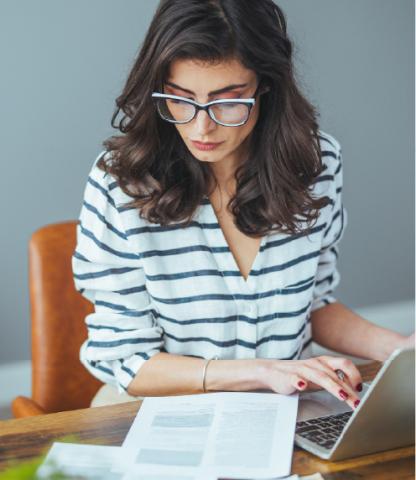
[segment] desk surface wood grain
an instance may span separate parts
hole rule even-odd
[[[115,405],[64,412],[0,422],[0,471],[12,462],[29,459],[47,451],[53,443],[69,435],[75,435],[77,443],[86,443],[117,446],[121,445],[141,404],[139,400]],[[305,475],[317,472],[321,472],[327,480],[356,479],[373,479],[384,480],[415,479],[414,446],[402,448],[359,457],[353,459],[336,462],[322,460],[297,447],[293,451],[292,473]],[[373,378],[380,367],[380,362],[374,362],[358,366],[365,381]]]

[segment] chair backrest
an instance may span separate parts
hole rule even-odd
[[[36,231],[31,237],[29,247],[29,278],[32,333],[32,397],[47,413],[88,407],[92,398],[102,384],[89,373],[81,363],[79,359],[80,346],[87,336],[87,331],[84,320],[87,314],[93,311],[93,305],[77,292],[74,285],[71,260],[76,244],[76,221],[48,225]]]

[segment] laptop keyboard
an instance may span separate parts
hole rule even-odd
[[[333,447],[353,412],[352,410],[344,413],[315,418],[305,421],[297,422],[296,427],[296,434],[297,434],[315,443],[324,448],[329,449]]]

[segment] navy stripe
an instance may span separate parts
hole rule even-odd
[[[142,227],[138,227],[126,230],[126,234],[128,237],[134,235],[144,233],[160,233],[173,231],[178,230],[185,230],[184,226],[180,224],[173,224],[171,225],[162,226],[160,225],[147,225]],[[219,223],[203,223],[193,220],[187,225],[186,230],[192,227],[207,229],[216,229],[220,228]]]
[[[100,306],[104,306],[104,307],[120,311],[124,314],[125,314],[129,312],[136,314],[133,316],[144,316],[148,314],[151,310],[134,310],[129,309],[123,305],[116,304],[100,300],[95,301],[95,305]]]
[[[334,290],[331,286],[330,288],[329,288],[325,291],[324,292],[319,294],[319,298],[327,304],[331,303],[323,297],[327,296],[332,295]]]
[[[176,273],[174,274],[162,274],[150,275],[146,274],[146,281],[171,281],[193,277],[207,276],[228,277],[241,277],[241,272],[237,270],[231,270],[219,271],[215,269],[203,269],[205,270],[200,270]],[[304,261],[306,261],[320,255],[321,251],[317,250],[308,254],[306,254],[297,258],[280,265],[276,265],[272,267],[264,268],[260,270],[254,270],[249,274],[252,276],[257,276],[271,272],[284,270]],[[280,242],[279,239],[276,243]]]
[[[91,263],[90,260],[89,260],[84,256],[77,251],[76,250],[73,254],[73,257],[79,260],[86,262]]]
[[[125,240],[127,239],[127,236],[112,225],[96,208],[84,200],[83,205],[85,208],[95,214],[98,219],[111,231],[121,238]]]
[[[336,236],[335,237],[331,242],[331,246],[337,243],[339,239],[340,239],[344,229],[344,209],[342,205],[341,206],[340,210],[337,211],[333,218],[333,221],[340,215],[341,217],[341,224],[338,231]],[[328,231],[324,234],[324,238],[328,232]],[[333,222],[330,224],[332,225]]]
[[[334,247],[331,247],[330,250],[338,260],[338,249],[335,245]]]
[[[115,293],[122,295],[129,295],[129,294],[145,292],[146,290],[146,286],[144,285],[140,285],[138,286],[132,287],[115,291]]]
[[[306,306],[296,311],[284,312],[275,312],[255,318],[251,318],[244,315],[232,315],[225,317],[207,317],[196,319],[179,320],[174,318],[168,317],[159,313],[155,312],[155,317],[163,321],[180,325],[203,324],[222,324],[234,322],[238,319],[238,321],[242,321],[249,324],[256,324],[268,321],[279,319],[298,317],[306,312],[312,303],[310,301]]]
[[[141,358],[146,360],[150,358],[150,357],[147,353],[143,352],[137,352],[132,356],[137,356],[141,357]]]
[[[127,373],[130,377],[134,378],[135,377],[135,373],[130,369],[123,364],[123,362],[120,363],[122,363],[121,367],[121,371],[122,370]]]
[[[133,259],[138,260],[141,258],[140,255],[124,252],[116,250],[110,247],[97,239],[93,233],[81,225],[80,226],[82,235],[83,234],[89,238],[101,249],[112,254],[122,258]]]
[[[333,148],[337,149],[338,148],[327,136],[320,134],[318,134],[318,138],[321,140],[325,141],[330,144]]]
[[[161,337],[149,338],[130,338],[122,339],[111,341],[88,341],[88,345],[92,347],[105,348],[111,348],[123,345],[130,344],[153,343],[157,343],[161,341]]]
[[[224,348],[239,345],[247,348],[254,349],[259,346],[270,341],[280,341],[291,340],[297,338],[302,332],[305,328],[305,324],[303,324],[299,331],[293,334],[279,335],[272,335],[263,338],[255,342],[249,342],[244,340],[238,339],[232,339],[227,341],[223,341],[215,340],[209,337],[198,337],[194,336],[190,337],[177,337],[177,336],[167,332],[164,332],[164,336],[181,343],[194,342],[206,342]]]
[[[259,293],[247,294],[206,294],[184,297],[166,298],[158,297],[149,294],[153,300],[165,304],[174,304],[174,305],[187,303],[217,300],[233,300],[231,299],[251,300],[270,297],[276,295],[290,295],[299,293],[310,288],[313,284],[313,282],[309,283],[297,288],[278,288]]]
[[[340,162],[336,170],[335,171],[335,175],[337,175],[340,171],[342,167],[342,163]]]
[[[272,341],[282,341],[291,340],[295,339],[302,333],[306,326],[305,322],[298,331],[297,333],[291,334],[270,335],[262,338],[255,343],[257,347],[265,343]]]
[[[288,285],[284,288],[287,288],[299,286],[303,284],[308,283],[316,277],[314,276],[312,276],[300,281],[290,285]]]
[[[256,345],[255,343],[249,342],[239,339],[234,339],[227,341],[220,341],[214,340],[208,337],[187,337],[181,338],[167,332],[164,332],[164,336],[181,343],[185,343],[193,341],[196,342],[206,342],[224,348],[239,345],[247,348],[254,349]]]
[[[259,275],[272,272],[278,271],[282,271],[293,266],[313,258],[320,256],[322,250],[317,250],[312,252],[298,257],[283,264],[277,265],[271,267],[263,268],[259,271],[254,271],[249,274],[251,275]]]
[[[325,222],[321,224],[310,229],[310,231],[308,235],[306,231],[295,234],[282,239],[276,240],[271,241],[267,242],[265,246],[268,248],[274,248],[291,242],[303,237],[311,235],[318,233],[326,228],[327,224]]]
[[[82,274],[78,274],[74,273],[74,278],[78,279],[79,280],[91,279],[100,278],[112,275],[118,275],[130,272],[136,270],[136,268],[130,267],[122,267],[120,268],[112,268],[101,271]]]
[[[302,348],[300,347],[295,350],[295,353],[290,356],[285,358],[281,358],[281,360],[291,360],[295,358],[298,358],[301,352]]]
[[[226,270],[221,272],[214,269],[206,269],[202,270],[183,272],[172,274],[168,274],[146,275],[146,280],[150,281],[173,280],[183,279],[185,278],[203,276],[213,276],[236,277],[241,276],[241,272],[236,270]],[[307,254],[306,254],[297,258],[280,265],[277,265],[259,270],[253,270],[249,275],[256,276],[275,271],[281,271],[291,267],[297,264],[320,255],[320,250],[318,250]]]
[[[329,174],[325,174],[327,175],[322,175],[316,178],[312,183],[314,184],[325,181],[332,181],[334,180],[334,176]]]
[[[320,285],[325,282],[327,282],[332,283],[334,276],[333,278],[333,274],[331,274],[316,282],[316,286]]]
[[[105,329],[115,331],[113,332],[121,333],[133,331],[137,331],[138,330],[137,328],[133,329],[125,329],[112,326],[102,325],[98,325],[88,324],[87,322],[86,326],[87,324],[88,329],[99,330]]]
[[[91,366],[91,367],[101,371],[113,377],[114,375],[114,374],[112,370],[101,365],[97,361],[87,360],[87,361]],[[90,343],[89,341],[88,344]]]
[[[222,277],[222,273],[226,276],[235,276],[237,277],[241,275],[240,272],[234,271],[221,272],[215,269],[200,269],[202,270],[197,270],[177,273],[173,274],[160,274],[150,275],[146,274],[146,280],[151,281],[173,281],[193,277],[213,276]]]
[[[312,337],[304,343],[302,347],[302,351],[304,350],[312,343],[313,339]]]
[[[334,158],[337,159],[338,157],[336,153],[332,151],[325,150],[321,150],[322,157],[327,157],[329,156]]]
[[[107,200],[110,205],[112,205],[117,211],[117,207],[113,198],[109,195],[108,191],[90,176],[89,176],[87,180],[87,182],[103,194]]]
[[[126,230],[126,236],[128,237],[144,233],[160,233],[169,232],[177,230],[183,230],[185,233],[190,228],[195,227],[204,230],[220,230],[221,228],[218,222],[210,222],[212,223],[205,222],[191,221],[186,229],[182,225],[172,224],[174,225],[162,226],[158,225],[156,226],[146,225],[146,226],[129,229]],[[271,246],[275,246],[287,243],[303,237],[307,235],[306,231],[289,236],[288,238],[280,239],[275,242],[271,242]],[[326,227],[326,223],[316,226],[311,229],[309,234],[317,233]],[[152,256],[148,255],[144,254],[144,256]],[[264,245],[263,249],[267,247]],[[223,247],[220,248],[224,251]]]
[[[340,215],[342,211],[342,206],[332,217],[331,222],[327,229],[325,231],[323,236],[324,238],[327,236],[331,229],[334,222]]]

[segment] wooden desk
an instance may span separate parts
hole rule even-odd
[[[67,435],[76,435],[78,443],[87,443],[120,446],[123,441],[142,402],[138,401],[103,407],[98,407],[0,422],[0,471],[4,469],[9,461],[29,459],[44,452],[51,446],[53,442]],[[322,460],[295,446],[292,467],[292,473],[303,475],[321,472],[327,480],[356,479],[398,480],[403,479],[414,479],[414,446],[398,449],[338,462],[330,462]],[[358,366],[365,380],[372,379],[380,367],[378,361],[370,364]]]

